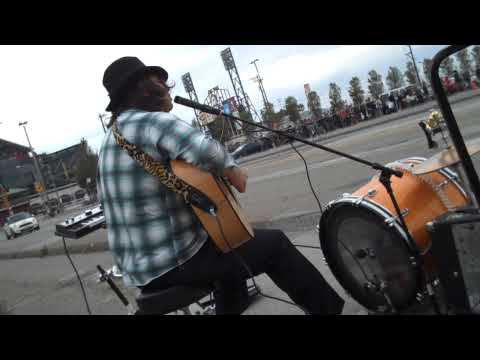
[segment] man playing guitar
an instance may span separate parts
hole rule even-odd
[[[183,198],[160,183],[158,179],[147,172],[116,143],[112,130],[113,124],[128,142],[136,145],[158,162],[166,164],[173,160],[182,160],[217,176],[226,178],[240,193],[246,192],[247,176],[221,144],[181,120],[170,112],[173,107],[167,73],[163,68],[155,66],[145,66],[137,57],[123,57],[112,63],[105,71],[103,81],[111,100],[106,110],[112,113],[109,130],[103,140],[99,154],[98,185],[108,229],[108,241],[115,260],[122,272],[125,285],[138,287],[145,291],[158,290],[178,285],[199,286],[215,283],[216,287],[215,298],[217,314],[241,314],[249,304],[246,280],[249,276],[247,270],[232,252],[225,253],[218,250],[193,211]],[[255,276],[264,273],[297,304],[311,314],[341,314],[345,302],[327,282],[320,273],[295,247],[281,230],[254,230],[254,238],[238,247],[235,252],[240,255]]]

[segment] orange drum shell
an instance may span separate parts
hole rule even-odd
[[[402,169],[397,169],[403,171],[404,175],[401,179],[395,176],[391,177],[392,188],[396,199],[402,212],[408,209],[408,213],[404,217],[407,226],[422,255],[429,250],[431,243],[431,238],[426,229],[426,224],[445,213],[449,210],[443,202],[431,184],[425,181],[423,176],[428,176],[430,183],[440,184],[449,178],[439,172],[434,172],[420,176],[416,176],[409,172]],[[394,206],[387,192],[384,187],[380,182],[377,175],[366,184],[353,193],[352,195],[364,198],[381,205],[388,210],[393,216],[397,216]],[[468,200],[453,182],[449,181],[442,189],[443,193],[447,196],[449,200],[456,207],[467,206]]]

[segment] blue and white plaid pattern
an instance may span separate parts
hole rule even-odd
[[[127,286],[141,286],[182,264],[192,257],[204,244],[208,236],[192,210],[180,196],[169,190],[155,177],[149,174],[117,144],[110,128],[103,140],[99,154],[98,175],[98,185],[107,225],[109,246],[119,267],[124,273],[124,281]],[[235,161],[220,143],[207,137],[199,131],[172,114],[160,112],[148,112],[137,110],[128,110],[120,115],[117,121],[119,131],[128,141],[137,145],[156,160],[166,164],[171,160],[181,159],[222,177],[224,169],[236,165]]]

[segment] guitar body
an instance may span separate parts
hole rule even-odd
[[[195,213],[205,229],[215,244],[222,252],[227,253],[253,238],[253,231],[248,220],[242,211],[230,187],[224,180],[181,160],[174,160],[170,162],[173,173],[178,177],[207,196],[214,202],[217,207],[217,217],[199,208],[192,206]]]

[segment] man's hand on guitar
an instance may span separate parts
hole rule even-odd
[[[246,190],[246,186],[248,177],[247,173],[244,169],[237,167],[229,167],[231,168],[227,168],[224,172],[224,175],[232,185],[234,187],[241,193],[244,193]]]

